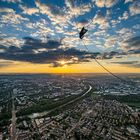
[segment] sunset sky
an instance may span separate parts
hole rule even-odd
[[[0,73],[89,73],[103,73],[107,72],[103,69],[95,62],[94,58],[98,59],[98,61],[112,72],[117,73],[140,73],[140,0],[0,0]],[[83,39],[79,39],[79,33],[83,26],[88,30]]]

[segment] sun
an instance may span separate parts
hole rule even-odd
[[[61,67],[66,66],[68,62],[65,60],[59,60],[58,63],[59,63]]]
[[[65,65],[67,62],[64,60],[62,60],[58,62],[62,65]]]

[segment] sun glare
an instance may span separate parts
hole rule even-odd
[[[58,61],[59,64],[63,66],[65,66],[67,63],[67,61],[63,60]]]
[[[66,64],[66,61],[63,60],[59,62],[63,65]]]

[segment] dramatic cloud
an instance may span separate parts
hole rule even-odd
[[[67,13],[70,18],[72,18],[74,15],[76,17],[80,15],[83,15],[91,10],[91,4],[81,4],[81,3],[78,5],[77,6],[74,0],[65,0],[65,4],[67,8]]]
[[[51,5],[47,5],[42,3],[38,0],[35,2],[37,8],[38,8],[40,13],[45,14],[46,14],[53,23],[54,24],[58,24],[63,25],[67,23],[68,18],[66,14],[65,15],[65,10],[57,6]]]
[[[125,3],[133,2],[135,0],[125,0]]]
[[[125,20],[129,18],[129,15],[127,11],[126,10],[120,18],[119,16],[119,20]]]
[[[130,5],[129,9],[132,16],[133,15],[140,14],[140,1],[134,1],[134,3]]]
[[[114,57],[114,56],[118,54],[117,52],[112,52],[103,54],[97,53],[88,52],[80,50],[73,48],[65,47],[67,48],[61,48],[61,42],[57,40],[48,40],[47,42],[43,42],[40,40],[34,39],[29,37],[25,37],[27,38],[24,38],[25,42],[21,47],[17,47],[13,46],[7,47],[1,46],[0,49],[4,50],[0,52],[0,57],[1,59],[17,61],[24,61],[33,63],[46,64],[52,64],[52,66],[57,67],[55,66],[59,66],[63,65],[60,63],[59,65],[59,61],[62,59],[64,59],[65,60],[67,65],[75,64],[83,62],[88,62],[96,57],[99,59],[110,59]]]
[[[93,0],[98,7],[105,7],[109,8],[115,5],[119,0]]]
[[[25,14],[31,15],[39,12],[39,9],[35,8],[30,8],[20,5],[22,6],[20,6],[23,11],[24,15]]]
[[[0,60],[0,68],[6,67],[14,64],[14,62],[5,60]]]
[[[45,64],[51,64],[52,67],[63,66],[64,64],[69,65],[76,64],[84,62],[88,62],[95,58],[102,59],[111,59],[110,62],[117,58],[121,60],[130,56],[132,56],[136,59],[140,52],[140,39],[139,34],[140,24],[139,20],[140,16],[140,2],[137,0],[127,0],[123,1],[119,0],[77,0],[79,1],[71,0],[64,0],[58,2],[49,0],[50,1],[37,0],[29,2],[24,2],[20,0],[1,0],[0,3],[1,6],[0,11],[0,59],[6,60],[17,61],[26,61],[30,63]],[[79,39],[79,33],[83,26],[89,31],[84,36],[83,40],[86,45],[86,47],[83,45],[82,40]],[[61,58],[65,60],[65,62],[60,62]],[[1,62],[1,66],[5,66],[7,65]]]
[[[96,24],[101,25],[99,26],[101,29],[105,29],[109,27],[109,22],[107,21],[107,17],[106,17],[100,13],[98,12],[95,16],[93,20],[93,23]]]
[[[115,36],[110,36],[112,37],[108,37],[105,42],[105,47],[107,48],[112,47],[118,42],[118,38]]]
[[[12,9],[10,8],[0,8],[0,13],[14,13],[16,12]]]
[[[138,68],[140,68],[140,62],[138,61],[126,61],[122,62],[111,62],[114,64],[118,64],[122,65],[127,66]]]
[[[1,49],[5,50],[1,52],[0,53],[0,58],[3,59],[8,60],[21,61],[25,61],[35,63],[41,63],[48,64],[55,63],[60,59],[64,57],[67,60],[72,60],[74,56],[75,57],[79,57],[79,59],[84,59],[84,55],[88,53],[84,52],[82,52],[75,49],[70,48],[68,49],[61,49],[60,47],[61,43],[60,41],[50,40],[46,41],[48,42],[43,42],[40,40],[34,39],[29,37],[25,37],[27,38],[24,38],[25,42],[23,45],[24,46],[19,47],[11,46],[7,48],[8,47],[1,46]]]
[[[20,39],[15,38],[17,37],[13,37],[3,38],[1,36],[0,41],[0,45],[3,46],[10,47],[8,46],[13,46],[20,47],[22,44],[23,46],[24,40]]]
[[[130,28],[131,29],[127,28],[121,28],[120,30],[116,31],[116,32],[118,36],[117,37],[119,40],[119,42],[124,42],[124,41],[129,39],[132,38],[133,34],[134,31]],[[123,39],[122,37],[123,35]]]
[[[124,50],[127,50],[130,54],[134,54],[132,53],[136,54],[140,54],[140,36],[136,36],[136,37],[131,38],[127,40],[124,42],[123,42],[122,46]]]
[[[10,24],[8,23],[15,25],[15,24],[19,24],[23,21],[27,21],[30,19],[25,18],[18,14],[16,14],[13,12],[8,12],[8,13],[1,16],[0,19],[1,21],[0,22],[6,24]]]
[[[65,0],[65,3],[67,7],[71,9],[75,7],[75,5],[74,0]]]

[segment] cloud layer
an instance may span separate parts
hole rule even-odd
[[[139,65],[137,61],[140,55],[140,21],[140,1],[128,0],[123,1],[117,0],[92,0],[82,1],[66,0],[58,2],[36,0],[25,3],[20,0],[2,0],[0,3],[1,6],[0,11],[0,59],[5,60],[18,61],[42,64],[48,64],[53,67],[64,66],[58,61],[65,59],[67,65],[77,64],[84,62],[89,62],[95,57],[99,59],[111,59],[111,63],[118,64],[115,59],[117,58],[121,60],[127,58],[133,57],[133,61],[130,62],[134,64],[130,66],[138,67]],[[79,40],[79,32],[83,26],[89,31],[85,34],[84,41],[89,50],[85,48],[81,40]],[[2,66],[7,66],[1,61],[0,64]],[[120,62],[119,64],[125,64],[125,59],[124,62]],[[128,67],[131,65],[126,63]],[[11,62],[8,64],[11,65]]]

